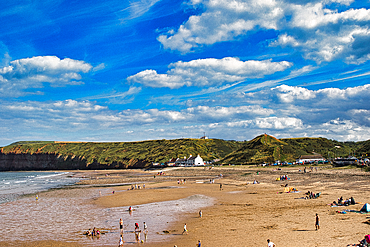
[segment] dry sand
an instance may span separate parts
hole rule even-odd
[[[330,169],[326,167],[319,167],[318,171],[299,172],[298,167],[279,170],[273,170],[277,167],[229,167],[209,168],[186,168],[167,170],[164,176],[153,176],[157,173],[135,170],[83,172],[84,176],[92,178],[83,182],[85,184],[106,184],[129,183],[139,181],[146,184],[146,189],[121,191],[130,187],[116,187],[112,185],[111,189],[119,192],[114,194],[97,198],[88,202],[104,207],[128,206],[163,201],[180,199],[196,194],[200,194],[214,198],[215,202],[213,206],[202,209],[203,215],[202,219],[196,214],[182,215],[180,220],[172,225],[167,229],[150,229],[151,234],[164,234],[163,231],[168,231],[169,239],[166,243],[155,243],[149,242],[139,245],[151,247],[177,245],[178,247],[195,246],[200,239],[203,247],[210,246],[267,246],[266,240],[270,239],[278,246],[292,247],[303,246],[345,246],[356,243],[370,232],[370,214],[362,214],[351,212],[340,214],[335,211],[347,209],[359,210],[365,202],[370,202],[370,192],[369,173],[363,172],[359,169]],[[359,204],[346,207],[331,207],[327,205],[341,196],[345,199],[353,196]],[[80,246],[76,244],[59,242],[43,241],[30,243],[26,246]],[[321,196],[316,199],[299,199],[309,190],[315,192],[321,192]],[[301,193],[283,193],[285,184],[298,189]],[[181,188],[161,189],[157,187],[177,186],[178,179],[186,179],[186,184],[180,184]],[[315,231],[315,213],[320,215],[320,229]],[[276,181],[277,176],[287,175],[292,179],[285,181]],[[184,223],[187,223],[189,231],[187,235],[181,235]],[[210,184],[209,180],[214,178],[223,173],[223,178],[216,179],[214,184]],[[260,184],[252,184],[255,179]],[[223,186],[220,191],[220,182]],[[117,246],[118,242],[111,245]],[[109,172],[109,176],[104,175]]]

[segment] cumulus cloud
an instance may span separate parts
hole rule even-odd
[[[262,133],[268,133],[277,137],[322,136],[339,140],[362,140],[370,138],[370,108],[368,101],[370,94],[370,84],[362,86],[342,89],[334,88],[311,90],[306,88],[283,85],[270,89],[264,89],[256,92],[235,96],[229,95],[230,101],[224,101],[224,106],[218,106],[221,102],[208,102],[209,106],[193,100],[192,106],[177,110],[149,109],[131,109],[116,111],[92,101],[84,101],[70,100],[50,102],[36,102],[32,101],[11,103],[1,102],[0,115],[0,126],[12,126],[9,133],[5,133],[4,138],[8,135],[14,135],[13,131],[21,132],[30,129],[35,133],[58,133],[59,137],[74,133],[73,140],[80,136],[84,139],[94,137],[95,133],[103,134],[112,131],[110,136],[104,136],[105,140],[118,141],[127,140],[127,134],[133,140],[169,138],[192,137],[192,133],[212,133],[213,137],[227,139],[248,140]],[[120,137],[125,139],[113,139]],[[230,105],[231,103],[240,105]]]
[[[165,49],[176,50],[186,54],[204,45],[211,45],[218,42],[229,41],[259,30],[277,30],[280,34],[276,39],[271,41],[271,46],[289,46],[302,52],[305,58],[314,60],[319,63],[338,59],[342,59],[348,63],[362,63],[370,59],[370,52],[368,47],[361,44],[368,42],[370,38],[370,10],[365,8],[351,8],[352,0],[333,0],[317,1],[295,0],[236,0],[232,1],[212,0],[199,0],[190,2],[195,6],[202,4],[205,11],[201,14],[192,16],[178,28],[172,29],[167,33],[159,35],[158,39]]]
[[[16,97],[25,94],[22,90],[33,88],[39,88],[43,87],[43,83],[50,83],[50,85],[54,86],[77,85],[83,83],[81,74],[89,72],[92,68],[92,66],[86,62],[67,58],[61,59],[55,56],[36,56],[38,57],[26,58],[12,61],[6,66],[0,68],[0,96],[5,97],[14,96]]]
[[[256,60],[242,61],[237,58],[229,57],[221,59],[213,59],[215,58],[193,60],[189,62],[184,62],[180,61],[169,65],[171,69],[165,74],[159,74],[153,70],[145,70],[127,78],[128,81],[142,84],[149,87],[161,87],[178,88],[186,85],[187,86],[207,87],[211,86],[237,82],[251,78],[260,78],[266,75],[272,74],[279,71],[283,71],[293,65],[288,61],[276,62],[272,62],[272,60],[268,60],[258,61]]]
[[[165,49],[178,50],[185,53],[190,51],[194,48],[204,45],[213,44],[217,42],[226,41],[230,40],[237,36],[244,34],[252,30],[257,26],[268,29],[277,29],[277,21],[283,17],[283,11],[274,0],[254,1],[236,1],[208,0],[206,1],[193,1],[193,5],[202,3],[207,9],[204,13],[199,16],[191,16],[187,22],[180,26],[176,33],[173,29],[167,34],[160,35],[157,39],[161,42]]]

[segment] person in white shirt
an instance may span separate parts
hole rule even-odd
[[[267,239],[268,247],[276,247],[276,246],[272,241],[271,243],[270,239]]]
[[[188,234],[187,226],[185,222],[183,233],[182,231],[182,234],[186,233],[184,234]]]

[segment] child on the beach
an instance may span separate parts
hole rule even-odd
[[[187,226],[185,222],[183,233],[182,231],[182,234],[186,233],[187,235],[188,233]]]

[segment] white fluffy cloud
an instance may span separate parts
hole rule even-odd
[[[283,17],[283,11],[275,0],[241,1],[205,0],[207,1],[193,1],[194,5],[202,3],[207,9],[204,13],[199,16],[191,16],[187,22],[180,26],[176,33],[172,35],[175,30],[171,30],[168,34],[159,35],[158,39],[166,49],[177,50],[185,53],[199,46],[213,44],[217,42],[226,41],[230,40],[253,29],[257,26],[267,29],[276,29],[278,20]]]
[[[178,88],[184,86],[199,86],[197,87],[211,86],[232,83],[244,80],[248,78],[260,78],[266,75],[272,74],[279,71],[283,71],[293,65],[288,61],[276,62],[272,62],[271,60],[255,61],[257,60],[242,61],[237,58],[229,57],[221,59],[213,59],[215,58],[193,60],[189,62],[184,62],[180,61],[169,65],[171,69],[165,74],[159,74],[153,70],[145,70],[127,78],[128,81],[142,84],[149,87],[161,87]]]
[[[15,103],[2,102],[0,110],[0,126],[7,130],[4,134],[5,140],[8,136],[19,136],[24,130],[27,134],[29,128],[35,136],[29,138],[49,132],[58,133],[59,139],[69,135],[71,139],[92,140],[119,141],[169,138],[192,137],[206,133],[212,137],[227,139],[248,140],[262,133],[268,133],[277,137],[321,136],[338,140],[362,140],[370,138],[370,108],[368,102],[370,95],[370,85],[341,89],[336,88],[313,90],[301,87],[294,87],[283,85],[270,89],[266,89],[236,97],[229,95],[229,102],[225,101],[223,106],[215,106],[220,103],[199,104],[195,100],[192,107],[175,110],[145,109],[131,109],[120,111],[111,110],[107,107],[90,101],[69,100],[52,102],[36,102],[32,101]],[[99,132],[100,138],[94,135]],[[108,131],[112,134],[105,136]],[[231,103],[240,105],[229,105]],[[49,133],[47,136],[54,136]]]
[[[289,46],[302,52],[305,58],[314,60],[318,62],[342,59],[349,63],[360,64],[370,59],[370,49],[361,45],[370,43],[370,9],[357,9],[349,7],[353,0],[298,1],[294,0],[236,0],[230,1],[214,0],[192,1],[193,5],[203,4],[205,10],[202,14],[191,17],[177,29],[172,29],[166,34],[161,34],[158,39],[166,49],[175,50],[186,53],[204,45],[211,45],[217,42],[228,41],[257,30],[276,30],[280,33],[279,37],[271,42],[272,46],[276,45]]]
[[[60,86],[81,84],[81,73],[86,73],[93,69],[91,65],[82,61],[66,58],[62,60],[55,56],[36,56],[38,57],[26,58],[12,61],[6,66],[0,68],[0,96],[15,96],[15,97],[25,94],[21,90],[32,88],[39,88],[43,87],[43,83],[49,83],[53,86]]]

